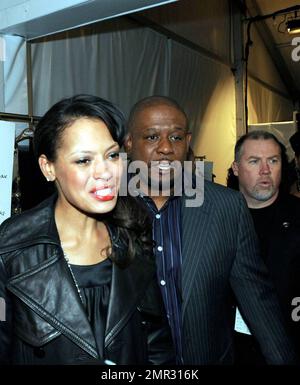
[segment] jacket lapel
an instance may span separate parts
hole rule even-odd
[[[142,298],[149,283],[154,277],[155,271],[155,267],[154,263],[136,258],[127,268],[121,269],[113,263],[111,290],[108,311],[105,338],[105,346],[106,348],[124,326],[127,322],[132,313],[136,310]]]
[[[198,266],[201,260],[206,254],[208,245],[207,244],[208,235],[211,231],[211,215],[212,205],[209,199],[205,195],[203,205],[197,208],[191,207],[186,207],[185,203],[185,199],[182,199],[182,256],[183,260],[182,269],[182,289],[183,301],[182,314],[184,315],[187,303],[194,284],[195,274],[198,270]]]
[[[20,274],[9,280],[7,288],[30,307],[36,313],[43,319],[57,330],[73,341],[93,357],[98,358],[95,340],[88,320],[69,269],[65,260],[57,254],[50,258],[25,273]]]

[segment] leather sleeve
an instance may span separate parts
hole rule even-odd
[[[12,306],[10,296],[6,288],[7,275],[3,261],[0,255],[0,307],[1,305],[0,312],[0,364],[9,364],[11,359],[12,332]]]
[[[157,365],[168,364],[175,364],[175,352],[170,329],[165,312],[160,290],[157,284],[156,277],[154,277],[152,281],[151,281],[139,308],[140,313],[141,312],[143,321],[142,322],[147,332],[148,350],[148,360],[149,364]]]

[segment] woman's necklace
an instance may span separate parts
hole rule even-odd
[[[70,264],[69,262],[69,258],[63,248],[63,252],[64,258],[66,262],[72,277],[74,283],[77,290],[77,291],[82,303],[84,303],[80,289],[74,274]]]

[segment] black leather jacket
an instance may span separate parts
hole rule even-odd
[[[60,364],[101,363],[101,359],[98,354],[94,337],[88,320],[62,252],[54,218],[54,209],[55,197],[51,197],[35,208],[7,220],[0,226],[0,297],[4,298],[6,305],[6,320],[0,322],[0,363],[41,364]],[[158,364],[173,363],[174,354],[169,330],[164,313],[159,289],[156,282],[155,266],[153,262],[137,257],[128,268],[122,270],[113,263],[111,290],[105,336],[105,358],[119,364],[142,364],[149,363]]]

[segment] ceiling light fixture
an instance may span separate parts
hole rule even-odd
[[[295,34],[300,33],[300,19],[291,19],[286,22],[287,30],[289,34]]]

